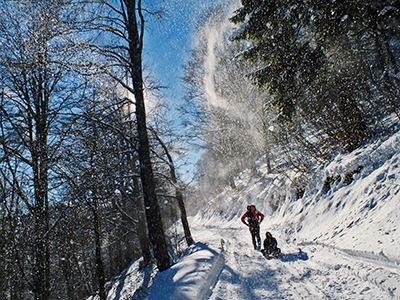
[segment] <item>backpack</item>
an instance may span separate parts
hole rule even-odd
[[[254,227],[258,225],[259,221],[258,219],[257,212],[256,213],[255,211],[256,215],[255,217],[254,214],[250,211],[248,211],[247,214],[247,218],[248,218],[247,220],[250,226],[250,227]]]

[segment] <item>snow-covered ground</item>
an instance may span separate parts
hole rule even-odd
[[[301,199],[295,200],[295,191],[286,177],[266,173],[265,166],[259,165],[256,171],[245,171],[235,182],[237,188],[228,188],[209,203],[208,207],[190,220],[193,235],[197,243],[188,250],[188,254],[170,269],[158,274],[152,270],[138,272],[136,263],[115,283],[109,293],[108,299],[237,299],[400,299],[400,133],[385,141],[373,144],[347,155],[338,156],[332,163],[319,171]],[[262,239],[267,229],[275,236],[284,254],[282,258],[266,260],[260,252],[253,250],[248,229],[239,220],[248,204],[255,204],[266,216],[261,226]],[[329,190],[323,187],[327,177],[337,178],[331,182]],[[276,210],[275,204],[281,199],[286,199]],[[346,176],[355,180],[345,182]]]

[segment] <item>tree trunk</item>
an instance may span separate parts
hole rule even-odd
[[[99,139],[99,135],[97,129],[97,125],[94,121],[91,125],[93,130],[93,136],[92,147],[90,155],[90,163],[91,171],[90,173],[92,181],[91,182],[91,196],[89,204],[92,210],[93,214],[93,226],[95,242],[95,265],[97,281],[99,289],[99,294],[100,300],[106,300],[106,291],[105,286],[106,282],[104,265],[101,248],[102,246],[102,240],[101,223],[99,213],[99,191],[98,180],[96,174],[96,158],[98,154],[98,147],[97,143]]]
[[[159,141],[165,152],[167,156],[169,162],[170,170],[170,174],[173,185],[174,183],[175,189],[176,198],[181,214],[181,220],[184,231],[186,241],[188,246],[193,245],[194,241],[192,237],[189,225],[187,218],[187,215],[185,206],[182,193],[178,185],[175,169],[172,157],[169,153],[167,146],[165,144],[153,129],[153,133],[158,141]]]
[[[150,157],[150,152],[146,122],[146,116],[143,91],[142,55],[144,20],[141,14],[141,1],[138,0],[137,5],[135,0],[125,0],[128,19],[126,24],[129,37],[130,72],[131,74],[135,100],[136,110],[135,110],[137,125],[139,145],[138,150],[139,156],[140,174],[142,185],[145,209],[149,236],[159,271],[164,271],[170,267],[170,258],[166,241],[159,205],[157,199],[155,188],[155,182]],[[136,17],[137,12],[140,17],[141,27],[140,36],[138,29],[139,24]]]
[[[37,69],[37,73],[34,77],[37,89],[34,95],[33,119],[34,123],[30,122],[30,135],[34,189],[34,196],[35,202],[34,207],[35,229],[35,244],[34,255],[35,259],[34,266],[34,296],[36,300],[47,300],[50,296],[50,271],[49,238],[48,233],[49,229],[48,202],[48,171],[49,167],[48,148],[48,133],[47,129],[49,100],[47,91],[45,87],[47,78],[44,66],[46,59],[44,54],[39,54]],[[46,53],[43,40],[40,45],[43,46],[43,53]]]
[[[144,207],[143,199],[140,194],[140,187],[139,178],[135,175],[132,180],[133,180],[133,199],[131,199],[132,204],[137,213],[138,222],[137,227],[137,234],[139,239],[141,251],[142,256],[144,261],[144,265],[150,264],[152,257],[150,248],[150,244],[146,222],[145,205]],[[137,174],[140,172],[137,168],[137,156],[136,158],[132,152],[127,155],[127,164],[133,174]],[[129,141],[127,146],[133,150],[137,147],[134,147],[133,138]],[[133,128],[129,128],[129,129],[133,131]],[[123,197],[127,197],[126,193]]]
[[[99,294],[100,300],[106,300],[105,279],[105,274],[103,261],[101,251],[101,237],[100,222],[97,209],[97,200],[94,199],[93,215],[94,221],[95,246],[95,258],[96,274],[99,287]]]
[[[139,217],[139,221],[137,229],[138,229],[138,235],[140,243],[141,251],[145,265],[149,264],[151,262],[151,258],[150,243],[148,233],[146,226],[146,218],[145,207],[143,201],[143,199],[137,195],[136,194],[135,199],[137,203],[137,207],[139,211],[138,215]],[[136,177],[134,180],[134,184],[138,187],[138,181],[139,181]]]

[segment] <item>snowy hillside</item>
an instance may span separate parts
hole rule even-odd
[[[287,178],[266,173],[266,168],[261,164],[256,171],[245,171],[235,182],[236,188],[229,188],[210,202],[206,209],[190,220],[194,238],[198,243],[189,250],[188,254],[170,269],[159,274],[149,270],[137,273],[137,262],[110,289],[109,299],[147,299],[171,299],[358,299],[400,299],[400,133],[385,141],[373,144],[347,155],[338,156],[332,163],[319,171],[301,199],[295,200],[295,192]],[[258,251],[253,250],[248,229],[239,220],[248,204],[255,204],[259,210],[265,214],[265,219],[261,225],[261,237],[268,229],[276,238],[284,254],[282,258],[266,260]],[[277,203],[285,197],[286,201],[277,208]],[[148,286],[152,286],[149,294]]]

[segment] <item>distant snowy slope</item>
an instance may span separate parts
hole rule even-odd
[[[322,243],[341,248],[380,254],[400,262],[400,135],[396,134],[382,143],[376,143],[347,155],[340,155],[322,171],[316,178],[315,184],[309,186],[303,198],[297,201],[286,202],[279,210],[271,222],[288,226],[292,226],[293,237],[300,241],[310,241]],[[332,181],[330,191],[322,193],[324,181],[329,177],[334,178],[340,176],[340,181]],[[351,174],[357,169],[361,171],[351,176],[355,179],[349,184],[344,183],[347,174]]]

